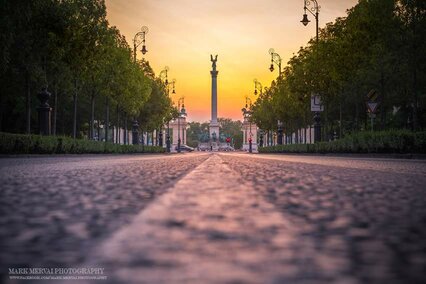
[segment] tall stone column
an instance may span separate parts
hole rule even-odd
[[[218,150],[219,146],[219,139],[220,135],[219,130],[219,124],[217,120],[217,79],[218,71],[216,70],[217,54],[214,59],[212,55],[211,54],[212,70],[210,71],[212,80],[211,91],[211,120],[209,128],[209,133],[211,138],[210,141],[212,149],[213,150]],[[213,138],[215,137],[216,139]]]
[[[217,79],[218,71],[214,70],[213,70],[209,73],[211,73],[212,82],[211,91],[211,122],[212,124],[217,123]]]

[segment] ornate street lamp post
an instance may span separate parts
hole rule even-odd
[[[308,18],[307,11],[313,15],[316,21],[316,41],[318,44],[319,36],[319,11],[321,7],[318,4],[317,0],[304,0],[304,13],[301,22],[304,26],[308,25],[310,21]],[[320,111],[319,113],[318,111],[314,113],[314,142],[318,142],[321,141],[321,122]],[[307,7],[311,5],[312,4],[310,3],[313,3],[313,7]]]
[[[168,79],[168,74],[169,68],[168,66],[164,66],[166,67],[161,71],[159,75],[160,79],[164,80],[164,83],[166,87],[167,95],[170,96],[170,84],[172,87],[172,94],[176,94],[175,87],[176,79],[173,79],[170,83]],[[171,152],[170,130],[169,124],[170,122],[170,118],[167,118],[167,124],[166,143],[166,148],[167,152]]]
[[[147,50],[145,44],[145,36],[148,32],[148,27],[144,26],[143,25],[140,32],[136,33],[133,40],[134,47],[133,52],[134,62],[136,65],[136,59],[137,47],[141,44],[143,44],[141,51],[143,55],[146,54]],[[137,145],[135,144],[139,144],[139,135],[138,131],[139,127],[139,123],[135,117],[132,124],[132,144]]]
[[[274,62],[279,68],[279,75],[280,77],[282,73],[282,69],[281,66],[282,60],[279,54],[275,52],[273,48],[271,48],[269,49],[269,53],[271,56],[271,64],[269,69],[272,73],[275,69],[274,68]]]
[[[256,79],[253,80],[254,84],[254,95],[260,94],[261,96],[263,93],[263,88],[261,83]]]
[[[178,101],[178,141],[177,152],[180,153],[181,151],[181,143],[180,126],[180,121],[181,117],[187,116],[186,115],[186,111],[184,105],[184,97],[181,97]]]
[[[244,119],[249,121],[249,140],[248,138],[249,144],[249,153],[252,153],[252,143],[251,118],[252,113],[251,109],[252,103],[251,99],[247,96],[246,99],[246,103],[244,108],[242,108]]]
[[[308,25],[310,21],[306,12],[307,11],[311,13],[314,17],[316,21],[316,40],[318,43],[319,27],[319,11],[321,7],[318,4],[317,0],[304,0],[304,14],[302,19],[301,22],[304,26],[307,26]],[[311,1],[314,4],[313,7],[308,7],[310,8],[307,7],[311,5]]]
[[[259,94],[262,98],[263,92],[263,87],[261,83],[256,79],[253,80],[254,84],[254,95],[255,95]],[[263,132],[261,129],[259,132],[259,147],[263,147]]]
[[[135,34],[133,41],[134,47],[133,51],[134,61],[136,64],[136,57],[137,47],[139,47],[142,43],[142,46],[141,51],[144,56],[148,51],[146,48],[145,41],[145,37],[148,32],[148,27],[144,26],[141,29],[141,31]]]

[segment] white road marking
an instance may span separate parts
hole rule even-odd
[[[235,283],[278,283],[280,279],[288,279],[299,273],[298,268],[312,256],[313,245],[305,239],[297,238],[297,228],[284,218],[281,213],[254,190],[252,186],[244,182],[241,176],[229,168],[218,155],[213,155],[180,180],[167,192],[137,215],[132,223],[118,231],[109,239],[102,243],[87,264],[96,267],[104,267],[109,278],[122,283]]]

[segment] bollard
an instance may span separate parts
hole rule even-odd
[[[133,121],[132,128],[132,144],[135,145],[139,144],[139,137],[138,132],[139,124],[137,120],[136,119]]]
[[[314,117],[314,142],[321,142],[321,121],[320,112],[315,112]]]
[[[46,87],[43,87],[41,92],[37,94],[38,100],[39,98],[40,103],[39,107],[37,107],[39,123],[39,134],[42,135],[50,135],[51,133],[51,112],[52,108],[49,106],[48,101],[51,95],[48,91]]]
[[[166,144],[167,152],[170,153],[171,151],[171,144],[170,137],[169,133],[167,133],[166,138]]]
[[[161,129],[160,128],[159,135],[159,146],[162,147],[163,145],[163,134]]]

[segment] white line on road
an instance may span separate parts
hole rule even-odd
[[[307,240],[296,238],[297,230],[273,205],[268,203],[248,184],[221,159],[219,155],[213,155],[176,183],[176,185],[137,215],[132,223],[117,232],[96,250],[88,264],[105,268],[109,277],[121,283],[277,283],[285,279],[290,279],[299,272],[300,262],[306,262],[312,254],[313,246]]]

